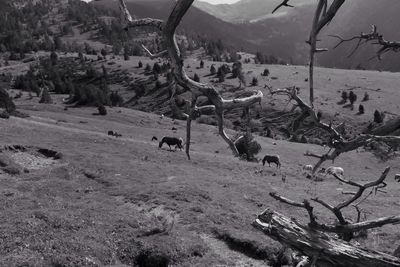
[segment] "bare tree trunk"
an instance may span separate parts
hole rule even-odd
[[[273,211],[265,211],[263,214],[259,215],[255,222],[253,222],[253,226],[263,232],[270,237],[308,257],[316,260],[316,266],[335,267],[400,267],[400,259],[396,257],[383,253],[358,247],[352,246],[351,244],[332,237],[324,233],[310,229],[301,225],[297,222]]]
[[[186,143],[186,148],[185,150],[188,160],[191,160],[190,155],[191,134],[191,124],[193,117],[194,119],[194,114],[196,106],[197,99],[198,98],[193,96],[191,104],[190,109],[189,115],[187,119],[187,124]]]
[[[235,145],[234,140],[233,142],[226,133],[224,129],[224,110],[222,109],[218,109],[217,107],[216,112],[218,124],[218,128],[220,136],[222,137],[229,146],[234,156],[237,157],[239,156],[239,153]]]
[[[317,44],[318,26],[321,15],[321,13],[325,4],[323,0],[319,0],[317,8],[314,17],[311,31],[309,40],[310,50],[309,74],[310,105],[313,110],[314,107],[314,68],[315,54],[317,50]]]

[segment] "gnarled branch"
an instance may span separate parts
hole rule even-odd
[[[349,241],[353,238],[353,233],[359,231],[379,227],[388,224],[400,223],[400,216],[392,216],[363,222],[359,222],[359,213],[358,216],[357,223],[351,224],[343,215],[342,210],[354,203],[361,198],[366,190],[370,188],[378,188],[383,186],[381,185],[386,185],[384,181],[389,173],[390,169],[388,166],[383,172],[379,178],[374,181],[362,184],[345,179],[335,174],[334,173],[335,178],[344,183],[358,188],[358,191],[351,195],[349,199],[334,206],[318,198],[312,198],[311,200],[321,205],[333,213],[339,222],[339,224],[329,225],[331,224],[322,224],[318,222],[316,217],[313,213],[314,209],[306,199],[302,202],[297,202],[284,197],[274,192],[270,192],[270,196],[281,202],[292,206],[306,209],[310,219],[309,227],[320,231],[343,234],[342,237],[344,240]],[[368,197],[371,195],[372,191],[361,201],[354,205],[358,211],[358,205]]]
[[[371,32],[367,33],[362,33],[359,35],[346,39],[338,35],[332,35],[340,41],[335,45],[335,49],[336,48],[344,43],[353,41],[357,39],[357,43],[350,54],[349,57],[354,54],[359,47],[365,44],[370,43],[381,46],[380,48],[376,53],[378,59],[381,59],[382,55],[390,51],[395,52],[400,52],[400,42],[394,41],[390,41],[386,40],[382,34],[378,33],[376,25],[372,25]]]
[[[196,99],[200,96],[206,96],[215,108],[215,112],[218,122],[218,127],[220,135],[227,143],[236,157],[239,154],[233,141],[229,138],[224,129],[224,111],[228,109],[249,107],[255,103],[259,103],[263,97],[261,90],[252,96],[245,98],[229,100],[222,98],[214,86],[207,84],[196,82],[189,78],[184,68],[184,61],[175,38],[175,32],[183,17],[191,6],[194,0],[179,0],[177,1],[166,22],[160,20],[150,19],[133,19],[128,10],[124,0],[119,0],[120,6],[124,19],[126,27],[152,26],[161,31],[161,35],[167,50],[175,78],[178,84],[192,93],[192,99]],[[192,116],[189,116],[187,123],[187,138],[191,138],[190,131]],[[186,140],[186,152],[189,160],[190,158],[189,152],[190,144],[190,140]],[[195,115],[197,107],[192,104],[190,113]]]
[[[350,266],[359,267],[400,267],[400,258],[383,253],[354,246],[347,242],[342,241],[309,227],[300,225],[297,221],[288,218],[276,212],[270,210],[266,210],[259,215],[252,225],[270,237],[291,248],[301,254],[315,259],[316,266],[329,266],[346,267]],[[382,218],[381,220],[376,220],[375,225],[379,225],[384,222],[395,221],[400,219],[395,217]],[[344,228],[349,227],[356,231],[364,228],[359,224],[351,224],[353,225],[339,226]],[[363,223],[370,225],[375,224],[371,221]]]

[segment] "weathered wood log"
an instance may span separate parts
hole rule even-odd
[[[387,135],[391,135],[396,131],[400,129],[400,118],[398,117],[386,122],[385,124],[378,127],[370,131],[368,134],[382,136]]]
[[[340,267],[400,267],[400,258],[380,252],[359,247],[354,246],[347,242],[342,241],[324,233],[299,224],[294,219],[290,219],[276,212],[270,210],[266,210],[253,222],[253,226],[263,232],[270,237],[300,253],[316,260],[316,266],[331,267],[335,266]]]

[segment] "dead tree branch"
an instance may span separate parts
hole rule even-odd
[[[288,218],[276,212],[267,210],[257,216],[256,220],[253,222],[253,226],[272,238],[300,253],[314,259],[317,266],[330,266],[345,267],[349,266],[360,267],[400,267],[400,259],[394,256],[379,252],[360,248],[332,237],[324,233],[305,226],[300,225],[297,221]]]
[[[150,59],[158,58],[159,57],[163,57],[167,55],[168,55],[168,51],[166,50],[159,52],[155,54],[151,53],[149,49],[147,48],[142,44],[142,47],[149,56]]]
[[[335,0],[329,5],[328,0],[319,0],[317,6],[315,13],[309,38],[307,42],[310,46],[309,74],[310,104],[313,109],[314,105],[314,71],[315,53],[318,53],[328,51],[328,49],[324,48],[317,48],[318,36],[320,32],[326,25],[332,21],[338,11],[345,1],[346,0]],[[275,8],[272,13],[273,13],[283,6],[292,7],[294,6],[288,4],[288,0],[285,0]]]
[[[288,4],[289,0],[285,0],[277,6],[272,12],[272,14],[274,13],[279,9],[284,6],[287,7],[295,7],[293,6]]]
[[[179,0],[177,1],[166,22],[159,20],[149,18],[143,19],[133,19],[128,10],[124,0],[119,0],[120,8],[123,15],[124,24],[126,28],[132,27],[151,26],[159,30],[166,47],[176,81],[181,86],[192,93],[192,99],[196,99],[200,96],[206,96],[215,108],[215,113],[217,117],[219,133],[229,146],[235,156],[239,156],[239,154],[233,140],[227,135],[224,129],[224,111],[236,108],[246,108],[256,103],[260,103],[263,96],[261,90],[249,97],[237,99],[224,99],[218,92],[213,85],[196,82],[189,78],[184,68],[184,61],[175,38],[175,32],[183,17],[191,6],[194,0]],[[189,151],[191,134],[190,136],[191,118],[187,123],[187,137],[190,140],[186,140],[186,153],[190,159]],[[195,114],[196,107],[192,102],[190,114]]]
[[[315,13],[309,38],[307,42],[310,46],[309,74],[310,104],[313,109],[314,107],[314,71],[315,53],[327,51],[324,47],[323,49],[317,48],[318,36],[320,32],[326,25],[332,21],[338,11],[345,1],[346,0],[334,0],[328,8],[328,4],[329,4],[327,0],[319,0]]]
[[[382,58],[382,55],[390,51],[395,52],[400,52],[400,42],[396,41],[390,41],[386,40],[382,34],[378,33],[376,25],[372,25],[371,33],[361,33],[360,35],[356,36],[346,39],[338,35],[332,35],[332,37],[339,39],[339,41],[334,48],[336,48],[343,44],[343,43],[350,42],[357,40],[357,43],[348,57],[352,56],[356,51],[360,47],[365,44],[370,43],[381,46],[380,48],[376,53],[379,60]]]
[[[388,224],[395,224],[400,223],[400,216],[392,216],[363,222],[359,222],[360,215],[358,215],[357,223],[352,224],[343,214],[342,210],[351,205],[361,198],[366,190],[370,188],[378,188],[386,185],[385,180],[391,168],[387,167],[383,172],[379,178],[374,181],[362,184],[343,178],[337,175],[334,175],[337,180],[344,183],[358,188],[358,191],[351,195],[349,199],[339,203],[336,205],[332,205],[318,198],[312,198],[311,200],[319,204],[330,211],[334,214],[339,223],[331,225],[327,224],[322,224],[317,221],[317,217],[313,213],[314,208],[306,199],[302,202],[297,202],[281,196],[274,192],[270,193],[270,196],[281,202],[292,206],[306,209],[310,219],[309,227],[320,231],[341,234],[341,238],[346,241],[350,241],[353,237],[353,233],[363,230],[379,227]],[[365,198],[361,201],[353,206],[355,206],[357,210],[359,204],[367,198]],[[367,197],[371,195],[370,192]]]
[[[383,142],[391,146],[394,146],[400,144],[400,137],[394,136],[383,136],[368,134],[359,135],[350,140],[346,140],[332,124],[332,123],[327,124],[321,121],[313,108],[309,105],[299,96],[296,87],[291,88],[270,90],[270,95],[283,95],[289,97],[289,101],[294,101],[296,106],[300,108],[301,114],[291,122],[291,124],[288,128],[290,133],[295,133],[303,120],[309,118],[312,123],[311,127],[322,129],[330,135],[329,145],[331,148],[328,152],[323,155],[318,155],[311,152],[306,152],[305,156],[317,158],[320,160],[315,164],[313,171],[314,175],[324,162],[329,160],[334,161],[339,156],[344,153],[349,152],[361,147],[365,146],[374,141]],[[381,126],[379,131],[374,131],[371,133],[384,134],[389,134],[389,130],[395,129],[399,125],[396,121],[385,126]]]
[[[290,100],[294,100],[305,116],[302,116],[301,119],[310,118],[312,121],[314,126],[323,130],[329,133],[334,140],[339,141],[343,141],[343,137],[339,133],[331,124],[327,124],[320,121],[316,112],[310,105],[306,104],[304,100],[299,97],[297,89],[294,87],[290,88],[273,90],[269,91],[272,95],[276,94],[277,95],[284,95],[288,96]],[[290,127],[292,132],[295,132],[300,121],[299,120],[295,120]]]

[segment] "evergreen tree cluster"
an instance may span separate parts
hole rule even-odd
[[[50,92],[57,94],[69,94],[70,96],[68,103],[79,105],[108,105],[121,106],[124,100],[119,96],[117,92],[110,92],[107,82],[108,78],[108,74],[104,65],[101,72],[97,71],[92,65],[83,60],[78,67],[73,59],[63,58],[59,59],[56,53],[52,53],[49,57],[40,59],[39,65],[32,65],[27,73],[16,77],[14,84],[14,88],[36,93],[38,97],[44,87]]]

